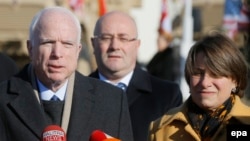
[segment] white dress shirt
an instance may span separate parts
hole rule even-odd
[[[38,86],[40,91],[40,95],[41,99],[46,101],[50,101],[53,96],[55,95],[62,101],[64,100],[66,92],[68,81],[68,79],[64,84],[58,91],[54,92],[49,89],[45,86],[37,79]]]
[[[117,83],[114,83],[109,80],[99,72],[99,76],[100,80],[104,81],[111,84],[116,86],[118,83],[119,83],[124,83],[127,87],[132,77],[133,73],[133,71],[132,71],[125,76]]]

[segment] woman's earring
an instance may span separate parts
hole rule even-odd
[[[231,92],[232,94],[236,94],[238,91],[237,87],[236,87],[232,89]]]

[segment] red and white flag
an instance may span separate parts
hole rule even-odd
[[[78,10],[82,9],[84,1],[85,0],[70,0],[68,1],[69,3],[70,8],[74,11],[78,11]]]
[[[250,21],[250,10],[247,6],[246,3],[242,3],[242,1],[240,0],[226,0],[225,2],[224,13],[223,22],[223,26],[226,31],[227,32],[229,37],[233,39],[237,34],[240,31],[249,31]]]
[[[161,14],[160,23],[158,31],[160,35],[166,35],[170,37],[171,36],[172,28],[172,23],[171,19],[169,15],[168,6],[167,0],[162,0],[161,9]]]
[[[250,32],[250,6],[247,5],[247,3],[243,3],[240,13],[238,21],[238,27],[239,31],[246,31]]]

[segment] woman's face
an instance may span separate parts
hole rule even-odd
[[[231,94],[231,90],[236,87],[236,83],[230,78],[222,76],[216,76],[209,71],[205,65],[204,67],[204,55],[202,52],[198,53],[196,57],[196,61],[194,67],[194,74],[191,74],[190,83],[190,89],[192,100],[201,108],[208,111],[214,110],[224,103],[230,96]]]

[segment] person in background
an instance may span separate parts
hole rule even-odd
[[[235,125],[245,124],[250,125],[250,108],[242,103],[240,99],[243,95],[247,84],[247,80],[248,70],[246,61],[243,55],[240,51],[230,39],[224,35],[216,32],[212,32],[199,41],[194,44],[190,50],[186,61],[185,70],[185,79],[189,86],[191,95],[180,107],[172,109],[163,116],[150,124],[149,135],[148,141],[175,141],[179,140],[196,141],[226,141],[227,129],[228,125]]]
[[[160,32],[157,41],[158,51],[149,62],[146,67],[148,72],[154,76],[163,79],[176,82],[176,83],[179,82],[179,78],[180,74],[179,69],[180,71],[179,65],[180,67],[180,59],[178,47],[171,44],[173,39],[172,35],[166,32],[162,32],[161,34]]]
[[[136,63],[137,55],[140,44],[138,37],[137,29],[135,21],[127,14],[119,11],[112,11],[99,18],[95,26],[94,35],[91,39],[98,68],[95,72],[91,73],[89,77],[93,77],[119,87],[121,86],[126,91],[128,102],[133,131],[134,139],[136,141],[145,141],[147,138],[149,125],[151,121],[156,119],[162,115],[171,108],[179,106],[182,102],[182,95],[179,86],[175,83],[159,79],[142,70],[140,66]]]
[[[89,140],[91,133],[97,129],[124,141],[133,141],[131,124],[127,102],[125,93],[120,89],[95,79],[84,76],[76,71],[77,63],[82,46],[80,43],[81,31],[80,24],[77,18],[67,9],[60,7],[50,7],[42,10],[34,17],[30,26],[30,34],[27,46],[31,62],[27,65],[15,76],[0,85],[0,137],[1,141],[41,141],[41,136],[44,129],[49,125],[59,125],[66,133],[67,137],[67,141],[85,141]]]
[[[0,53],[0,63],[1,67],[0,72],[0,82],[1,82],[8,79],[19,71],[19,69],[16,63],[8,56],[3,53]]]

